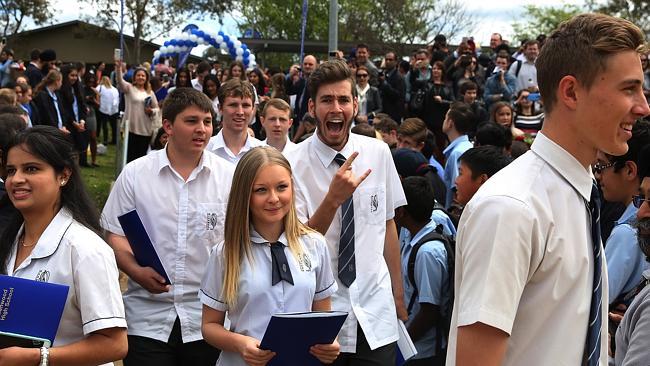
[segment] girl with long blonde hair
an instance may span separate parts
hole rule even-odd
[[[301,223],[298,219],[294,203],[294,187],[290,165],[280,152],[271,147],[258,147],[249,151],[238,164],[235,173],[226,212],[224,242],[217,245],[212,251],[201,287],[200,295],[203,307],[202,334],[208,343],[222,350],[218,365],[264,365],[276,355],[272,351],[259,349],[260,342],[271,316],[276,313],[331,310],[330,296],[338,289],[331,270],[330,258],[324,237]],[[339,346],[336,340],[333,344],[312,346],[310,352],[323,363],[332,363],[339,354]],[[223,327],[226,311],[231,322],[230,331]]]

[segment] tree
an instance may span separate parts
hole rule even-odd
[[[141,40],[151,40],[169,32],[173,28],[181,25],[191,18],[200,19],[210,16],[219,17],[232,6],[233,0],[194,0],[190,1],[178,0],[124,0],[125,12],[125,28],[130,30],[134,38],[133,60],[140,60],[140,48]],[[101,9],[93,19],[103,26],[115,29],[120,29],[120,1],[112,0],[84,0],[97,9]]]
[[[48,0],[0,0],[0,8],[2,12],[1,16],[3,27],[2,36],[5,37],[13,34],[18,33],[25,19],[31,18],[37,26],[44,23],[52,17],[51,6]]]
[[[515,21],[512,25],[515,35],[515,39],[521,41],[535,38],[541,34],[549,34],[560,25],[563,21],[567,20],[583,11],[580,7],[570,4],[563,4],[562,6],[556,7],[549,6],[544,7],[533,5],[526,5],[522,21]]]
[[[598,12],[608,14],[626,19],[632,22],[638,26],[644,31],[646,35],[650,35],[650,17],[647,16],[650,14],[650,2],[642,0],[608,0],[604,3],[598,3],[593,0],[589,2],[590,8]]]
[[[468,13],[460,0],[339,0],[339,41],[362,41],[371,45],[412,43],[421,42],[425,43],[439,33],[443,33],[450,39],[464,31],[470,33],[476,27],[476,19]],[[243,14],[239,24],[240,30],[254,29],[262,33],[263,38],[287,39],[296,40],[300,39],[300,25],[302,10],[302,0],[239,0],[239,10]],[[306,39],[324,41],[328,38],[329,1],[309,1],[308,18],[306,26]]]

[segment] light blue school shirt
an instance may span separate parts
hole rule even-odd
[[[463,153],[473,147],[473,145],[469,140],[468,135],[462,135],[450,143],[443,152],[446,158],[446,162],[444,170],[444,182],[447,188],[445,207],[449,207],[452,202],[454,194],[453,188],[455,188],[455,180],[458,175],[458,168],[459,164],[458,159]]]

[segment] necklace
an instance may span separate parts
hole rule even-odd
[[[37,241],[32,244],[25,244],[25,236],[24,234],[20,237],[19,241],[20,245],[24,247],[32,247],[36,245],[37,243]]]

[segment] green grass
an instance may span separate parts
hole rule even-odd
[[[115,160],[116,150],[115,145],[108,145],[108,149],[106,155],[97,155],[97,163],[101,167],[91,168],[81,168],[81,174],[91,199],[96,203],[98,210],[102,210],[110,191],[111,184],[115,179]],[[88,159],[90,162],[90,153]]]

